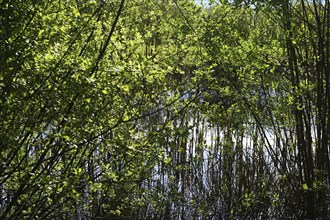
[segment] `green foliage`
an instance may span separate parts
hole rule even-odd
[[[106,1],[67,0],[63,1],[0,1],[0,95],[0,219],[209,219],[328,218],[329,186],[329,102],[330,82],[327,73],[329,63],[328,22],[329,3],[268,1],[211,1],[209,7],[202,7],[189,0],[167,1],[122,0]]]

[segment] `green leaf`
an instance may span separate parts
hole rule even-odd
[[[303,191],[304,190],[308,190],[308,187],[306,183],[305,182],[302,186]]]

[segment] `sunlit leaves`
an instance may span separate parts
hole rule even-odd
[[[307,25],[294,25],[294,37],[281,29],[278,20],[268,16],[262,8],[250,8],[228,2],[203,8],[190,1],[126,1],[117,24],[113,22],[121,1],[98,1],[66,0],[62,1],[19,1],[15,4],[2,4],[1,31],[5,44],[1,46],[1,128],[1,183],[6,196],[1,198],[1,217],[8,219],[17,218],[96,218],[101,216],[106,219],[118,218],[180,218],[181,209],[187,218],[209,218],[213,213],[216,218],[238,218],[263,203],[266,211],[267,206],[277,208],[283,203],[282,190],[275,187],[267,178],[277,181],[278,167],[268,156],[286,158],[286,148],[290,155],[285,167],[297,163],[295,155],[294,112],[306,112],[308,105],[303,103],[315,96],[315,88],[321,89],[310,74],[322,58],[321,54],[314,54],[307,60],[310,66],[305,66],[302,60],[298,60],[296,69],[289,69],[285,46],[288,41],[295,51],[309,52],[308,40],[297,38],[309,30]],[[276,144],[266,153],[268,135],[262,134],[262,128],[277,134]],[[300,182],[297,188],[306,192],[314,188],[321,189],[321,182],[314,182],[306,187]],[[304,71],[306,75],[296,80],[291,79]],[[105,54],[100,54],[108,40]],[[109,39],[110,30],[115,30]]]

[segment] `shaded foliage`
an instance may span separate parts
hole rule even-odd
[[[330,160],[329,156],[330,116],[329,46],[329,2],[281,1],[225,1],[204,7],[187,0],[173,1],[104,1],[67,0],[59,1],[1,1],[0,6],[1,37],[0,114],[0,219],[290,219],[326,219],[330,217]]]

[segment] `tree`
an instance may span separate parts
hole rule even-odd
[[[329,189],[329,78],[327,73],[328,61],[328,2],[280,1],[224,1],[204,7],[187,0],[163,1],[95,1],[67,0],[63,1],[1,1],[1,35],[0,115],[1,119],[0,140],[0,219],[209,219],[328,218]]]

